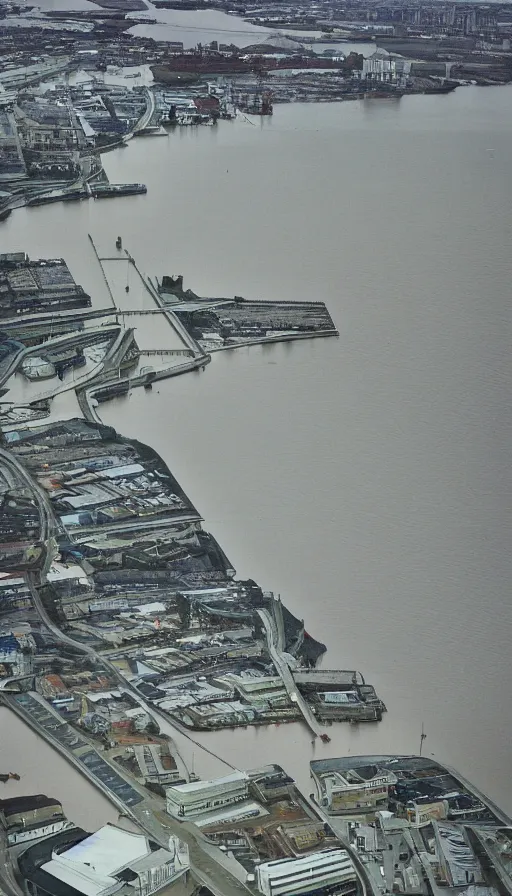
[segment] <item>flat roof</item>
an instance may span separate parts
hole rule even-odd
[[[0,800],[0,810],[6,817],[17,813],[31,811],[37,809],[55,805],[62,808],[58,799],[41,794],[36,795],[22,796],[13,797],[4,800]]]
[[[199,792],[202,790],[212,786],[221,786],[237,782],[248,781],[249,779],[248,775],[244,772],[237,771],[232,774],[211,780],[204,780],[175,786],[167,789],[179,794],[182,793],[188,793]]]
[[[117,884],[116,874],[133,863],[148,856],[151,851],[145,836],[127,831],[108,823],[96,832],[50,860],[42,866],[42,870],[87,896],[97,896],[105,889],[110,889]]]
[[[144,472],[144,467],[138,463],[124,465],[116,467],[109,467],[102,470],[103,475],[109,478],[117,478],[136,474]]]
[[[89,837],[72,847],[63,854],[67,859],[92,866],[100,874],[111,875],[128,864],[149,854],[150,850],[145,836],[122,829],[108,823]]]

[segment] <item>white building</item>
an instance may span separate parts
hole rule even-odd
[[[300,896],[321,888],[336,885],[349,885],[353,882],[355,890],[356,884],[356,873],[352,862],[347,852],[341,848],[314,853],[298,858],[280,860],[264,863],[257,867],[257,882],[259,890],[266,896]]]
[[[363,67],[361,75],[362,79],[396,84],[404,82],[410,73],[411,65],[411,61],[400,58],[391,57],[385,49],[379,48],[376,52],[363,60]]]
[[[7,839],[9,845],[14,845],[45,837],[56,834],[64,830],[75,827],[73,823],[64,818],[59,820],[51,821],[36,828],[26,829],[18,831],[8,832]]]
[[[42,870],[85,896],[108,896],[122,890],[126,893],[126,887],[133,889],[134,896],[149,896],[189,869],[188,848],[177,839],[171,836],[169,850],[162,849],[152,850],[146,836],[127,831],[113,825],[108,824],[95,833],[63,852],[53,854],[51,860],[42,865]]]
[[[231,804],[238,803],[248,798],[249,777],[245,772],[235,772],[230,775],[219,778],[212,781],[199,781],[168,788],[166,792],[168,815],[179,818],[193,818]]]

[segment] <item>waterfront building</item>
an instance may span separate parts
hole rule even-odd
[[[59,852],[53,851],[50,860],[41,865],[39,870],[45,873],[49,881],[53,878],[55,892],[61,894],[72,890],[87,896],[109,896],[113,893],[133,894],[137,896],[149,896],[168,884],[189,868],[188,848],[176,838],[171,837],[169,849],[153,848],[145,835],[133,833],[109,823],[95,833],[76,843],[69,848]]]
[[[291,797],[294,791],[295,781],[278,766],[269,766],[260,774],[256,776],[251,776],[251,786],[260,801],[264,803],[269,802],[274,802],[281,799],[287,799]]]
[[[181,721],[188,726],[198,729],[252,724],[257,715],[256,709],[252,708],[248,705],[234,700],[229,701],[215,702],[186,707],[181,716]]]
[[[63,814],[62,806],[58,800],[40,794],[38,795],[16,797],[0,801],[0,821],[6,833],[8,845],[14,845],[54,834],[72,825]]]
[[[213,780],[201,781],[170,787],[166,790],[167,812],[174,817],[185,818],[193,818],[245,800],[248,796],[249,790],[249,778],[246,773],[237,771],[229,775]]]
[[[283,703],[288,704],[289,698],[286,690],[283,685],[281,678],[274,676],[265,676],[261,674],[243,674],[228,673],[212,680],[224,687],[231,685],[243,701],[255,706],[275,706]]]
[[[411,66],[411,61],[399,58],[391,57],[385,49],[379,48],[375,53],[364,59],[361,77],[364,80],[395,84],[404,84],[410,72]]]
[[[335,893],[351,893],[357,890],[357,878],[354,866],[347,852],[341,848],[313,853],[302,857],[273,861],[260,864],[257,868],[257,884],[260,891],[265,896],[300,896],[300,894],[313,894],[318,891],[323,892],[327,890],[332,892],[331,888],[336,887]]]
[[[369,767],[349,770],[345,772],[337,771],[323,777],[324,795],[322,802],[331,814],[355,812],[379,807],[383,808],[387,807],[390,787],[396,785],[397,779],[394,773],[373,766]]]

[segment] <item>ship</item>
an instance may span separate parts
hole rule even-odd
[[[427,87],[422,91],[425,94],[445,94],[453,91],[459,86],[458,82],[446,80],[438,84]]]
[[[267,90],[253,94],[239,94],[235,100],[235,104],[242,112],[253,115],[270,116],[273,114],[272,93]]]
[[[95,199],[109,198],[126,195],[130,195],[143,194],[147,193],[147,188],[145,184],[131,183],[133,184],[103,185],[91,186],[91,193]]]

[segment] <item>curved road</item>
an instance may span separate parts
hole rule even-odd
[[[145,88],[146,98],[147,103],[145,111],[135,126],[133,133],[135,134],[139,131],[149,126],[151,120],[154,114],[156,106],[155,99],[153,92],[147,88]]]
[[[261,619],[266,632],[268,648],[271,658],[291,700],[300,710],[306,724],[315,736],[319,736],[322,732],[322,727],[317,720],[311,709],[296,686],[293,676],[280,648],[280,641],[274,621],[270,613],[263,609],[258,609],[257,612]]]
[[[47,544],[57,527],[54,522],[53,512],[49,498],[39,484],[32,479],[23,466],[12,453],[0,448],[0,472],[5,471],[7,480],[14,475],[16,481],[21,481],[27,490],[31,491],[34,497],[40,516],[40,540]]]

